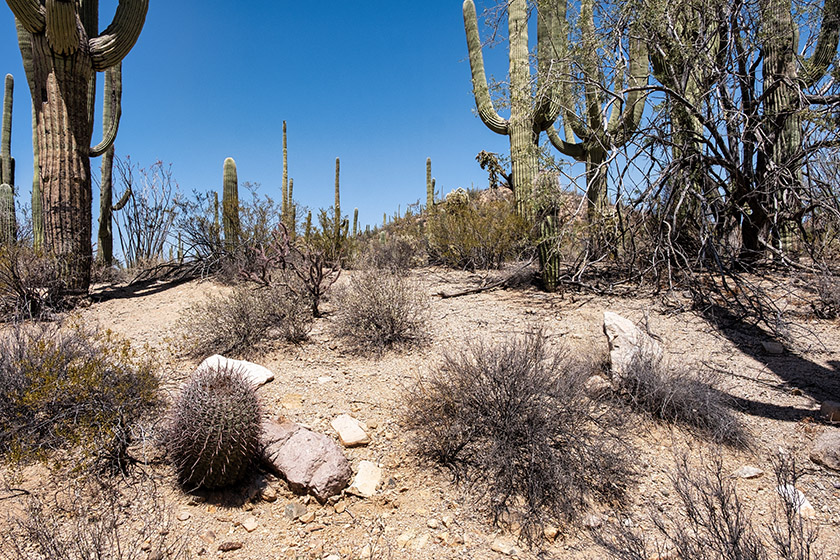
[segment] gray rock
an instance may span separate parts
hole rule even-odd
[[[761,343],[763,351],[770,355],[780,355],[784,353],[784,347],[781,343],[774,341],[762,341]]]
[[[306,514],[307,512],[307,507],[304,505],[297,502],[290,502],[285,505],[284,511],[284,516],[291,520],[294,520]]]
[[[840,422],[840,403],[833,401],[826,401],[821,404],[820,411],[820,415],[825,418],[829,421],[836,422]]]
[[[813,462],[833,470],[840,471],[840,432],[834,430],[832,431],[827,431],[822,434],[815,440],[809,456]]]
[[[247,379],[257,387],[261,386],[274,379],[274,373],[270,370],[260,365],[251,362],[240,360],[230,359],[220,355],[216,354],[205,359],[197,368],[196,373],[203,371],[210,368],[225,368],[236,369],[242,372],[246,379]]]
[[[352,474],[350,465],[339,446],[328,436],[316,433],[291,422],[266,422],[263,427],[263,439],[265,459],[273,469],[285,478],[294,492],[309,492],[321,502],[340,493],[347,485]]]
[[[619,379],[627,372],[632,363],[636,359],[655,362],[661,360],[663,354],[661,346],[648,335],[636,326],[629,320],[613,312],[604,311],[604,319],[603,330],[608,339],[612,374]]]

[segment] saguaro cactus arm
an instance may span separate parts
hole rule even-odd
[[[509,134],[509,121],[498,114],[493,106],[485,71],[481,43],[479,33],[475,6],[472,0],[466,0],[463,4],[463,12],[472,76],[473,91],[479,116],[489,129],[504,136]]]
[[[38,33],[43,32],[46,26],[46,8],[37,0],[6,0],[17,21],[28,31],[32,33]]]
[[[122,91],[121,62],[105,71],[105,98],[103,101],[103,118],[106,122],[103,123],[104,131],[103,138],[100,143],[89,150],[90,157],[98,157],[106,153],[115,141],[118,132],[121,115],[121,99]]]
[[[14,80],[12,74],[6,74],[4,84],[3,110],[2,119],[2,133],[0,133],[0,184],[7,184],[14,187],[15,181],[15,173],[14,160],[11,156],[11,139],[13,96]]]
[[[128,53],[136,42],[143,28],[148,7],[148,0],[120,0],[112,23],[97,37],[90,39],[89,43],[94,70],[102,71],[120,62]]]
[[[60,55],[69,55],[73,53],[79,48],[80,40],[79,28],[77,24],[77,8],[75,0],[46,0],[45,6],[46,36],[52,50]]]
[[[811,57],[803,61],[803,68],[800,78],[805,88],[811,87],[824,76],[830,64],[837,53],[838,42],[840,38],[840,0],[826,0],[823,9],[823,18],[818,37],[817,44]]]

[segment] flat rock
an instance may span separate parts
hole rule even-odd
[[[730,475],[734,478],[750,479],[757,478],[763,475],[764,471],[758,468],[751,466],[744,465]]]
[[[284,509],[284,516],[291,520],[294,520],[306,514],[307,512],[307,507],[304,505],[297,502],[289,502]]]
[[[761,343],[763,351],[767,354],[772,355],[780,355],[784,353],[784,347],[781,343],[774,341],[762,341]]]
[[[242,526],[248,533],[253,532],[257,528],[259,524],[257,519],[251,515],[242,522]]]
[[[293,491],[310,493],[322,502],[331,497],[340,493],[347,485],[352,474],[350,465],[339,446],[328,436],[316,433],[291,422],[266,422],[263,426],[263,439],[265,459],[274,470],[285,478]]]
[[[611,369],[614,376],[621,378],[636,359],[647,361],[659,361],[663,354],[661,346],[647,334],[629,320],[613,312],[605,311],[604,316],[603,330],[608,340],[610,355]]]
[[[840,432],[835,431],[827,431],[817,437],[810,452],[809,457],[813,462],[833,470],[840,471]]]
[[[515,556],[519,554],[519,550],[511,539],[500,537],[496,537],[492,543],[490,548],[494,551],[509,556]]]
[[[204,371],[211,368],[222,369],[231,369],[240,371],[246,379],[250,381],[255,387],[261,386],[274,379],[274,373],[270,370],[260,365],[248,361],[231,359],[217,354],[205,359],[197,368],[196,373]]]
[[[840,422],[840,403],[833,401],[825,401],[821,404],[820,411],[820,416],[832,422]]]
[[[224,552],[233,551],[241,549],[245,545],[241,542],[235,542],[229,541],[220,544],[218,548],[219,552]]]
[[[338,434],[340,442],[346,447],[354,447],[367,445],[371,440],[367,433],[362,428],[358,420],[347,414],[342,414],[331,421],[331,425]]]
[[[348,491],[350,493],[363,497],[369,497],[373,496],[382,476],[382,470],[373,463],[364,459],[359,464],[359,469]]]
[[[815,510],[803,493],[792,485],[786,484],[788,485],[781,485],[777,488],[777,492],[781,495],[784,500],[795,507],[800,516],[807,519],[812,519],[816,514]]]

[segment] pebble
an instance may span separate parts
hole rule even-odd
[[[277,497],[277,491],[271,486],[266,486],[263,490],[262,488],[261,497],[265,502],[272,502],[276,501]]]
[[[443,516],[442,519],[443,524],[447,527],[451,527],[454,522],[452,516]]]
[[[336,514],[340,514],[344,512],[346,510],[346,506],[345,502],[342,501],[335,504],[334,509]]]
[[[514,556],[519,554],[519,550],[510,539],[500,537],[496,537],[490,547],[494,551],[509,556]]]
[[[228,541],[220,544],[218,548],[219,552],[226,552],[240,549],[245,545],[241,542]]]
[[[181,510],[177,515],[177,519],[180,521],[186,521],[190,519],[191,517],[191,512]]]
[[[258,520],[252,516],[247,517],[242,523],[243,528],[249,533],[254,531],[258,526]]]
[[[347,492],[365,498],[373,496],[381,478],[382,474],[382,470],[373,463],[364,459],[359,464],[359,469],[352,483]]]
[[[544,527],[544,535],[547,540],[552,541],[556,539],[559,534],[559,529],[556,527]]]
[[[306,506],[297,502],[290,502],[285,506],[284,513],[285,517],[291,520],[297,519],[299,517],[306,514],[307,510]]]
[[[305,524],[307,523],[311,523],[315,518],[315,512],[313,511],[309,511],[298,518],[299,521]]]
[[[206,544],[211,544],[215,541],[216,537],[216,534],[212,531],[208,530],[201,534],[200,537]]]
[[[371,547],[368,543],[360,551],[358,556],[360,560],[367,560],[367,559],[371,558],[372,550],[371,552]]]
[[[427,520],[427,526],[432,529],[438,529],[441,525],[440,521],[434,518],[431,518]]]
[[[730,475],[734,478],[751,479],[761,477],[764,473],[764,471],[758,468],[750,466],[742,466]]]

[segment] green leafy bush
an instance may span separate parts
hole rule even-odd
[[[481,201],[470,197],[468,202],[461,204],[446,202],[437,206],[428,215],[426,224],[429,258],[431,262],[451,267],[472,270],[476,269],[499,268],[505,261],[522,258],[533,252],[533,242],[531,238],[531,225],[518,215],[514,203],[507,200],[495,200]]]
[[[159,406],[158,381],[151,360],[138,356],[128,341],[109,331],[84,328],[80,325],[43,324],[27,325],[17,323],[0,336],[0,456],[11,461],[46,456],[50,451],[58,449],[79,448],[87,459],[93,459],[100,467],[126,468],[125,452],[131,440],[131,428]]]

